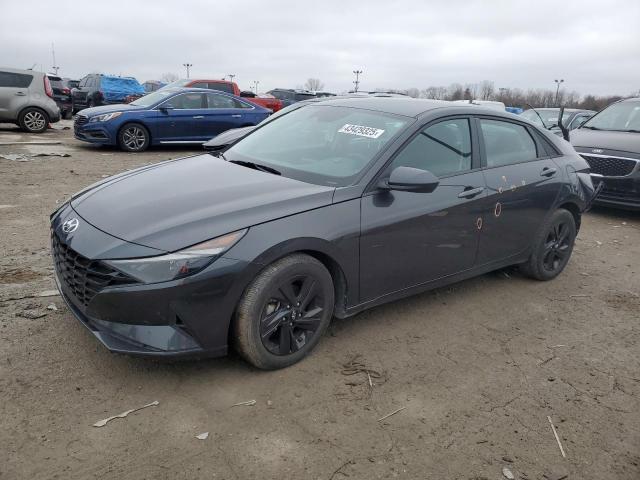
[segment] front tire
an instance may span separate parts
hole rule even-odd
[[[49,122],[49,118],[46,112],[37,108],[28,108],[21,112],[18,120],[21,128],[30,133],[42,133],[47,130]]]
[[[293,254],[277,261],[267,267],[258,275],[247,289],[239,303],[234,322],[233,331],[236,348],[243,358],[256,367],[263,369],[277,369],[289,366],[301,360],[314,348],[327,328],[333,315],[334,303],[334,288],[331,275],[321,262],[306,254]]]
[[[142,152],[148,148],[150,141],[150,135],[147,129],[143,125],[136,123],[128,123],[121,128],[118,134],[118,145],[123,151],[134,152]]]
[[[561,273],[569,261],[574,245],[577,232],[575,219],[569,211],[562,209],[558,209],[546,220],[534,239],[531,256],[527,262],[521,266],[521,270],[528,276],[537,280],[545,281],[553,279]]]

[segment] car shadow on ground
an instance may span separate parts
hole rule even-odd
[[[599,217],[603,219],[607,218],[612,220],[621,221],[631,220],[632,221],[636,221],[640,220],[640,210],[630,210],[607,207],[595,205],[587,214]]]

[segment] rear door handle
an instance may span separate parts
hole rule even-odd
[[[194,119],[202,119],[205,117],[201,115],[197,115],[199,116],[193,116]]]
[[[232,118],[240,118],[243,116],[240,114],[234,114],[233,113]]]
[[[18,96],[26,96],[26,93],[24,92],[16,92],[15,95]]]
[[[550,177],[554,176],[557,172],[557,169],[552,167],[544,167],[540,174],[542,176],[546,177]]]
[[[475,188],[471,187],[465,187],[465,190],[458,194],[458,198],[471,198],[476,196],[484,191],[484,187],[479,187]]]

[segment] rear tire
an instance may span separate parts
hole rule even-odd
[[[528,276],[537,280],[544,281],[551,280],[561,273],[569,261],[574,245],[577,232],[574,216],[568,211],[563,209],[558,209],[546,220],[535,237],[532,246],[532,253],[528,261],[520,266],[521,270]]]
[[[150,134],[146,127],[138,123],[128,123],[121,127],[118,133],[118,145],[123,151],[134,152],[142,152],[148,148],[150,141]]]
[[[21,128],[25,131],[31,133],[42,133],[47,130],[50,120],[46,112],[38,108],[29,107],[21,112],[18,121]]]
[[[233,333],[236,349],[245,360],[259,369],[277,369],[289,366],[301,360],[314,348],[327,328],[333,315],[334,301],[334,288],[331,275],[322,263],[307,254],[294,254],[283,258],[266,267],[253,281],[245,292],[239,303],[233,325]]]

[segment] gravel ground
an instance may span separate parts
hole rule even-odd
[[[0,159],[0,452],[0,479],[248,479],[252,478],[357,479],[381,478],[487,480],[502,478],[505,466],[519,479],[569,478],[579,480],[640,479],[640,214],[598,208],[585,216],[572,260],[561,277],[547,284],[528,280],[511,268],[377,308],[333,325],[314,353],[298,365],[276,372],[256,371],[236,357],[202,361],[162,362],[111,355],[73,318],[59,297],[38,297],[39,293],[54,288],[48,248],[48,214],[69,195],[104,176],[152,162],[196,153],[200,150],[160,149],[137,155],[80,144],[60,122],[51,132],[37,136],[23,134],[7,124],[0,126],[0,142],[60,140],[58,145],[0,145],[0,153],[69,153],[70,158],[38,157],[23,162]],[[370,387],[366,373],[343,375],[343,365],[355,357],[375,373]],[[93,422],[154,401],[160,403],[94,429]],[[546,416],[553,420],[567,456],[563,459]],[[232,406],[253,399],[254,406]],[[402,407],[400,412],[383,420],[378,419]],[[208,431],[205,441],[194,437]]]

